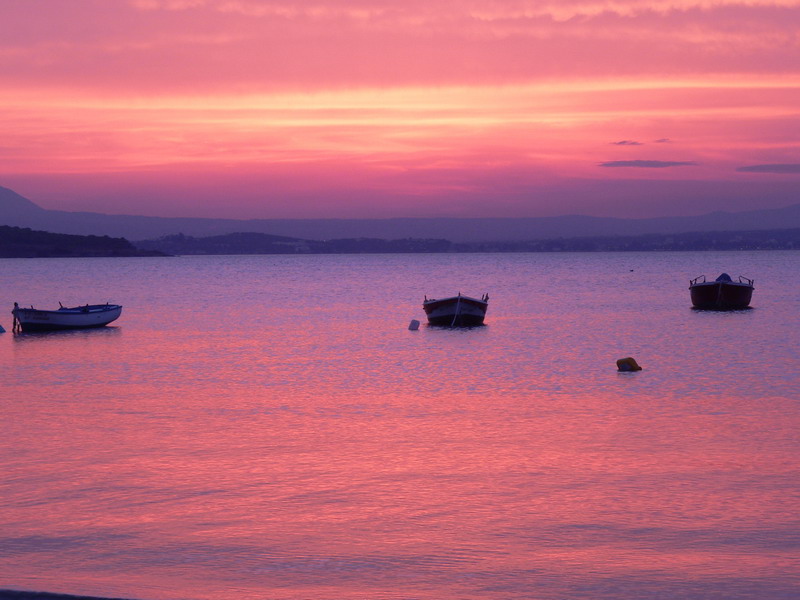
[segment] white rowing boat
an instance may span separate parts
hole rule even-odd
[[[47,331],[56,330],[102,327],[116,320],[121,314],[122,306],[114,304],[87,305],[74,307],[61,307],[56,310],[43,310],[32,308],[21,308],[16,302],[12,311],[16,323],[23,332]]]

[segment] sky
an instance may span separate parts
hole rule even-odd
[[[275,0],[0,0],[0,183],[48,209],[148,215],[242,218],[529,217],[568,214],[645,217],[782,207],[800,201],[800,0]]]

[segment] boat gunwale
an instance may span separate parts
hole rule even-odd
[[[728,286],[744,287],[749,288],[754,288],[754,285],[744,282],[722,281],[707,281],[703,282],[694,283],[690,284],[690,288],[719,285]]]
[[[488,300],[484,300],[463,295],[459,295],[455,296],[442,298],[431,298],[423,300],[423,307],[441,303],[454,303],[460,301],[465,301],[469,303],[472,303],[483,306],[488,306]]]
[[[102,305],[88,305],[76,307],[63,307],[55,310],[18,307],[13,310],[12,313],[24,313],[31,314],[36,313],[40,314],[65,315],[74,315],[97,314],[108,312],[122,308],[122,305],[110,304]]]

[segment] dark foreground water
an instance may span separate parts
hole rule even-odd
[[[125,305],[120,321],[102,331],[0,336],[0,588],[163,600],[184,599],[758,599],[797,598],[799,586],[800,504],[798,469],[800,417],[800,252],[731,253],[192,257],[156,259],[0,260],[0,307],[115,302]],[[406,329],[411,318],[423,319],[421,298],[459,292],[491,295],[487,326],[470,330]],[[690,310],[688,279],[723,272],[756,278],[752,311],[707,313]],[[616,372],[615,360],[633,355],[645,369],[628,375]],[[10,312],[0,322],[10,331]]]

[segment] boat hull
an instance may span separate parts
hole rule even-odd
[[[429,324],[437,326],[470,327],[483,325],[489,302],[465,296],[457,296],[449,298],[432,300],[426,300],[423,304],[423,308],[426,313]]]
[[[691,300],[694,308],[706,310],[740,310],[748,308],[752,298],[753,286],[747,283],[735,282],[723,282],[715,281],[694,284],[690,286]]]
[[[13,313],[19,324],[21,331],[26,332],[34,332],[94,328],[106,326],[120,317],[122,308],[120,305],[108,305],[88,305],[83,307],[65,308],[58,310],[41,310],[30,308],[14,308]]]

